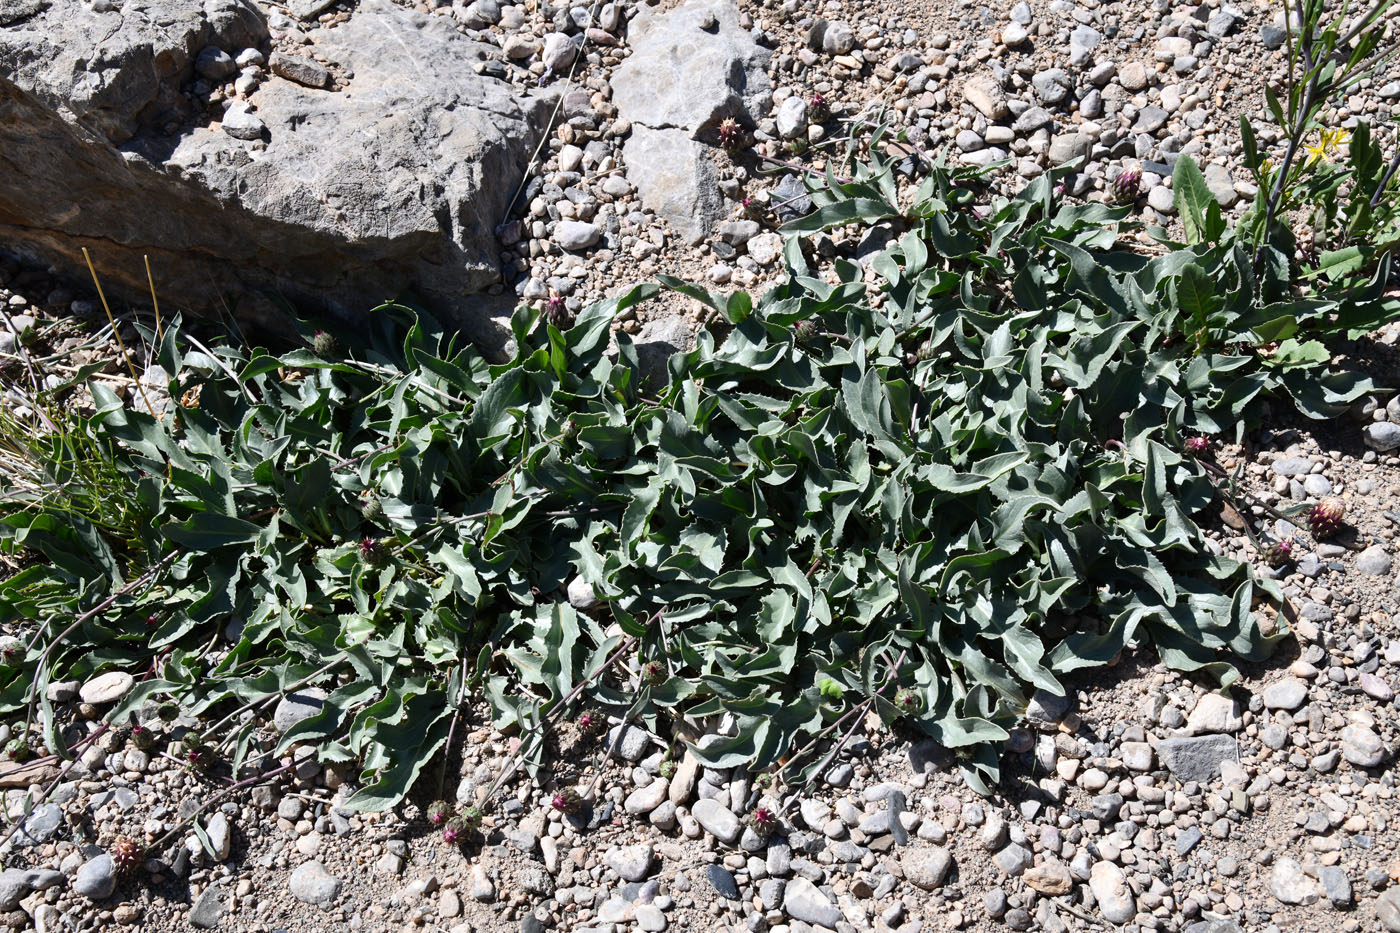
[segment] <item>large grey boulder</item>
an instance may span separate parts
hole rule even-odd
[[[772,95],[766,69],[770,54],[741,26],[736,0],[688,0],[666,13],[645,6],[628,28],[633,53],[612,74],[611,85],[619,116],[631,122],[635,131],[622,151],[629,179],[635,183],[643,203],[668,221],[688,241],[699,242],[725,213],[716,186],[717,178],[705,146],[717,143],[719,125],[728,117],[752,127],[771,109]]]
[[[465,296],[493,284],[499,276],[494,235],[553,102],[545,93],[522,98],[507,84],[475,73],[472,66],[492,48],[465,38],[447,17],[428,16],[383,0],[360,0],[348,21],[326,29],[264,12],[250,0],[146,0],[99,12],[79,0],[55,0],[0,32],[0,243],[31,258],[77,271],[86,245],[110,289],[139,297],[147,292],[142,256],[149,253],[162,302],[211,311],[221,299],[250,308],[281,298],[350,318],[411,287],[432,307],[467,324]],[[236,57],[248,47],[270,54],[278,37],[300,27],[307,31],[298,56],[324,55],[341,84],[330,88],[309,87],[274,74],[231,111],[226,125],[222,103],[208,104],[209,80],[196,84],[195,61],[210,46]]]

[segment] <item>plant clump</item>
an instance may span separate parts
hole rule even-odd
[[[990,189],[991,169],[910,154],[881,127],[852,121],[846,138],[822,143],[831,173],[807,173],[812,211],[786,223],[778,284],[762,295],[708,289],[667,277],[581,309],[562,332],[538,303],[523,302],[512,315],[509,359],[490,359],[422,311],[392,303],[367,316],[361,344],[330,358],[227,344],[210,354],[182,339],[179,321],[140,333],[193,404],[156,415],[94,379],[91,405],[71,433],[101,466],[103,496],[22,502],[0,512],[0,548],[52,556],[0,582],[0,626],[93,613],[44,656],[57,673],[100,651],[160,675],[108,714],[120,718],[160,694],[201,713],[272,701],[292,681],[325,689],[329,714],[304,735],[364,776],[347,807],[381,811],[399,804],[448,741],[464,698],[478,689],[496,728],[515,731],[526,766],[539,771],[548,714],[592,702],[648,722],[725,716],[735,727],[722,744],[690,750],[703,766],[811,777],[822,758],[802,751],[841,722],[896,721],[954,751],[965,781],[985,793],[1000,780],[1001,755],[1036,689],[1060,695],[1073,672],[1110,664],[1126,650],[1152,651],[1169,668],[1235,679],[1230,658],[1261,659],[1287,634],[1287,619],[1254,608],[1284,598],[1278,581],[1211,549],[1201,522],[1215,519],[1228,479],[1181,441],[1238,442],[1258,421],[1264,402],[1331,419],[1376,387],[1366,375],[1334,367],[1329,347],[1400,318],[1400,302],[1382,287],[1400,229],[1400,182],[1362,121],[1335,158],[1273,161],[1241,120],[1243,158],[1259,192],[1237,223],[1223,212],[1189,153],[1172,167],[1173,230],[1138,230],[1118,207],[1055,197],[1072,168],[1052,167],[1009,198]],[[664,288],[703,304],[715,324],[655,369],[614,325]],[[1310,204],[1321,275],[1300,276],[1289,219]],[[18,654],[0,666],[0,705],[22,708],[36,673]],[[1318,54],[1319,107],[1350,65]],[[568,602],[568,582],[581,576],[594,584],[599,603],[582,612]],[[1320,537],[1339,528],[1343,510],[1324,501],[1307,524]],[[368,537],[358,498],[374,487],[386,509]],[[1275,123],[1315,130],[1304,94]],[[244,626],[237,646],[210,658],[232,616]],[[257,746],[230,731],[233,769]],[[162,621],[149,631],[125,622],[150,612]],[[59,727],[40,706],[41,735]]]
[[[471,830],[460,816],[455,816],[446,821],[442,828],[441,836],[444,842],[449,845],[456,845],[463,841]]]

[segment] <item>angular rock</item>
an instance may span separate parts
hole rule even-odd
[[[991,74],[980,74],[968,80],[963,89],[963,94],[966,100],[988,119],[994,121],[1004,119],[1010,113],[1006,96],[999,83]]]
[[[227,815],[220,810],[211,817],[205,827],[205,831],[213,850],[213,858],[218,862],[223,862],[227,860],[230,854],[232,835],[231,829]]]
[[[718,186],[718,174],[703,145],[695,141],[683,129],[654,129],[635,123],[622,151],[629,181],[635,186],[643,204],[671,224],[672,228],[691,246],[703,241],[726,211]]]
[[[196,56],[194,68],[197,74],[214,82],[218,82],[230,77],[237,72],[238,67],[233,58],[225,50],[211,46],[205,48]]]
[[[621,724],[610,729],[607,738],[607,746],[614,756],[630,762],[637,762],[641,760],[650,744],[650,740],[646,731],[630,724]]]
[[[218,924],[223,912],[223,889],[217,884],[210,884],[201,893],[194,903],[188,916],[188,921],[191,926],[197,929],[214,929]]]
[[[115,17],[78,2],[55,4],[0,34],[0,224],[0,242],[30,260],[71,270],[83,265],[79,247],[90,244],[107,292],[150,301],[142,257],[149,254],[161,303],[205,309],[224,296],[244,319],[275,327],[282,319],[267,294],[301,304],[305,312],[363,316],[372,302],[412,287],[438,314],[467,326],[470,337],[505,339],[506,331],[488,320],[483,301],[466,297],[499,280],[499,248],[494,235],[552,105],[553,91],[522,94],[468,66],[493,50],[462,35],[450,17],[429,16],[386,0],[363,0],[335,28],[307,27],[315,48],[354,75],[349,93],[329,93],[286,81],[267,81],[251,96],[257,119],[268,127],[265,148],[254,150],[213,123],[205,125],[185,94],[199,51],[210,46],[232,53],[267,43],[265,13],[251,0],[146,0]]]
[[[654,859],[653,847],[648,844],[635,845],[611,848],[604,855],[604,864],[615,872],[626,882],[641,882],[650,872]]]
[[[1375,902],[1375,914],[1383,929],[1389,933],[1400,933],[1400,888],[1391,887],[1380,895]]]
[[[1224,735],[1209,735],[1189,738],[1185,737],[1164,739],[1158,742],[1156,750],[1158,756],[1171,773],[1184,783],[1192,781],[1205,783],[1219,776],[1223,761],[1238,761],[1238,747],[1234,738]]]
[[[1073,80],[1063,69],[1053,68],[1036,73],[1031,80],[1032,86],[1038,98],[1046,104],[1058,104],[1066,98],[1073,86]]]
[[[1388,422],[1374,422],[1366,426],[1363,430],[1364,441],[1367,447],[1382,453],[1393,451],[1400,447],[1400,424]]]
[[[573,220],[567,220],[558,222],[554,231],[554,238],[561,248],[571,251],[577,251],[586,249],[596,244],[601,237],[602,231],[596,224]]]
[[[240,100],[230,102],[220,120],[220,126],[224,133],[235,139],[247,141],[261,140],[267,131],[266,123],[252,112],[247,102]]]
[[[782,138],[791,139],[804,134],[807,127],[807,102],[796,94],[784,100],[775,115],[775,121],[778,132]]]
[[[1089,885],[1104,919],[1114,924],[1124,924],[1136,914],[1136,904],[1133,893],[1121,868],[1111,862],[1099,861],[1094,864],[1090,871]]]
[[[1222,209],[1227,209],[1231,207],[1240,199],[1234,188],[1234,181],[1228,168],[1214,163],[1205,166],[1204,177],[1208,188]]]
[[[1102,34],[1097,30],[1087,25],[1078,25],[1070,32],[1070,55],[1071,65],[1082,66],[1090,60],[1093,49],[1097,47],[1102,40]]]
[[[318,714],[322,711],[327,694],[324,690],[314,687],[309,687],[294,692],[282,698],[274,710],[273,719],[274,727],[281,733],[285,733],[297,724]]]
[[[1285,904],[1306,906],[1315,903],[1322,894],[1321,888],[1315,880],[1305,875],[1301,866],[1296,859],[1285,857],[1276,861],[1269,877],[1269,889],[1275,898]]]
[[[624,801],[624,808],[627,813],[635,816],[649,813],[654,810],[666,800],[670,782],[663,778],[658,778],[649,784],[632,792]]]
[[[581,576],[576,576],[569,582],[566,593],[569,603],[573,608],[584,610],[589,609],[598,604],[599,600],[591,584]]]
[[[1069,893],[1073,888],[1073,879],[1067,866],[1057,859],[1050,859],[1025,871],[1023,878],[1027,885],[1036,891],[1047,896],[1059,896]]]
[[[1094,143],[1092,138],[1086,135],[1078,133],[1066,133],[1053,136],[1047,154],[1047,158],[1052,165],[1061,165],[1073,159],[1080,159],[1087,160],[1092,150]]]
[[[1012,127],[1017,134],[1024,135],[1029,135],[1053,122],[1053,118],[1048,111],[1041,107],[1034,106],[1025,110],[1014,121]]]
[[[611,86],[619,115],[633,124],[655,130],[670,128],[680,130],[694,140],[713,133],[724,118],[731,117],[753,123],[767,111],[772,96],[766,66],[771,53],[757,44],[752,34],[741,26],[738,7],[734,0],[689,0],[665,13],[647,6],[628,24],[632,54],[612,73]]]
[[[718,865],[711,864],[706,867],[706,875],[707,879],[716,892],[726,899],[739,901],[740,893],[732,873]]]
[[[939,846],[921,846],[905,851],[900,858],[900,865],[906,879],[918,887],[928,891],[942,887],[952,864],[952,858],[947,849]]]
[[[114,862],[109,854],[104,853],[89,860],[79,868],[73,878],[72,887],[73,891],[92,900],[103,900],[112,895],[116,886],[116,875]]]
[[[557,73],[568,69],[577,55],[579,49],[579,45],[576,39],[564,33],[554,32],[545,37],[542,53],[542,61],[551,72]]]
[[[693,344],[691,325],[685,318],[669,315],[647,321],[636,336],[636,348],[643,377],[656,385],[663,385],[669,377],[667,369],[669,358],[677,352],[688,350]]]
[[[47,869],[31,869],[7,868],[0,876],[0,910],[7,911],[15,909],[23,898],[33,891],[46,889],[62,882],[63,876],[59,872]]]
[[[323,66],[314,60],[289,55],[275,50],[269,60],[269,68],[276,75],[309,88],[325,88],[331,84],[331,73]]]
[[[1296,710],[1306,702],[1308,689],[1306,682],[1297,677],[1289,677],[1269,685],[1262,692],[1262,697],[1265,707],[1269,709],[1277,709],[1289,711]]]
[[[1026,718],[1032,723],[1043,728],[1053,727],[1064,718],[1071,706],[1071,699],[1067,696],[1057,695],[1043,689],[1038,689],[1033,693],[1026,710]]]
[[[1366,726],[1352,723],[1344,728],[1341,735],[1342,755],[1349,763],[1362,768],[1377,767],[1385,758],[1385,749],[1380,739],[1373,730]]]
[[[1392,559],[1384,545],[1375,544],[1366,548],[1358,554],[1355,559],[1357,569],[1363,573],[1373,576],[1384,576],[1390,573],[1392,566]]]
[[[302,902],[325,909],[333,906],[340,893],[342,882],[328,871],[320,862],[312,861],[303,864],[292,872],[289,879],[289,887],[292,894]]]
[[[1351,905],[1353,897],[1353,890],[1351,882],[1344,868],[1337,865],[1327,865],[1321,867],[1319,871],[1319,880],[1327,897],[1334,907],[1341,909]]]
[[[714,799],[699,799],[692,809],[692,814],[701,827],[725,844],[733,844],[738,838],[742,828],[739,819],[726,807]]]
[[[1243,725],[1241,709],[1237,700],[1214,693],[1207,693],[1200,698],[1188,717],[1184,732],[1189,735],[1199,735],[1209,733],[1236,733]]]
[[[784,892],[783,909],[786,914],[795,919],[833,929],[844,919],[842,913],[819,888],[805,878],[795,877],[788,881]]]
[[[14,837],[15,844],[24,847],[28,847],[45,844],[51,840],[63,824],[63,809],[56,804],[47,803],[35,807],[24,819]]]

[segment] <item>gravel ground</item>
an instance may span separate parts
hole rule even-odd
[[[1136,655],[1074,681],[1069,702],[1038,696],[1005,751],[1003,787],[989,800],[968,792],[940,749],[876,729],[866,730],[765,839],[743,825],[744,814],[787,797],[742,775],[708,771],[635,728],[618,736],[618,758],[602,764],[609,737],[564,736],[544,785],[509,780],[479,834],[449,846],[423,816],[428,797],[383,815],[338,810],[353,776],[297,757],[279,782],[227,792],[232,776],[196,777],[162,753],[104,735],[3,849],[0,919],[12,928],[288,931],[421,929],[450,931],[887,930],[1400,931],[1400,834],[1395,789],[1400,639],[1394,536],[1400,523],[1400,399],[1390,394],[1359,404],[1350,417],[1319,425],[1279,413],[1246,444],[1214,453],[1226,469],[1244,464],[1244,483],[1258,502],[1276,509],[1335,496],[1347,504],[1345,531],[1322,543],[1255,508],[1255,526],[1296,542],[1295,560],[1279,572],[1297,633],[1268,664],[1249,666],[1228,698]],[[746,148],[726,153],[708,122],[683,131],[705,162],[694,180],[643,185],[651,168],[626,155],[635,120],[616,103],[612,82],[647,17],[685,14],[700,2],[598,5],[590,32],[585,8],[475,3],[419,6],[502,50],[492,67],[521,86],[553,81],[564,87],[564,120],[501,234],[505,286],[534,301],[557,293],[575,307],[661,273],[758,290],[777,272],[773,223],[794,189],[757,156],[817,165],[848,117],[881,104],[919,150],[949,145],[967,163],[1009,158],[1008,190],[1071,156],[1087,158],[1070,194],[1099,199],[1122,168],[1143,168],[1142,218],[1170,223],[1169,165],[1188,151],[1200,161],[1221,205],[1238,212],[1253,193],[1238,172],[1238,115],[1250,114],[1265,144],[1278,137],[1261,110],[1264,84],[1281,80],[1277,5],[1064,2],[1025,4],[740,3],[737,29],[753,36],[767,62],[744,73],[770,96],[745,115]],[[88,360],[113,360],[99,378],[132,393],[88,295],[39,271],[0,265],[0,378],[25,379],[24,354],[51,379]],[[496,777],[512,747],[478,708],[464,716],[445,767],[445,796],[469,803]],[[149,843],[206,805],[199,817],[213,852],[186,830],[174,850],[120,875],[103,854],[119,835]],[[641,338],[676,343],[704,322],[698,310],[675,297],[641,309],[620,328]],[[1364,84],[1330,120],[1383,122],[1400,113],[1400,84],[1391,77]],[[1342,351],[1386,386],[1400,384],[1395,325]],[[54,701],[100,718],[103,685],[54,684]],[[1224,509],[1212,536],[1223,550],[1254,559],[1240,515]],[[17,789],[49,783],[55,769],[0,770],[10,816],[20,818]],[[562,787],[597,788],[590,806],[567,817],[549,805]],[[260,65],[251,61],[219,96],[255,96]],[[716,43],[739,59],[752,52],[720,16]],[[288,20],[276,39],[283,50],[301,46],[305,27]],[[699,204],[719,225],[698,236],[684,228]],[[344,2],[311,14],[330,27],[354,10]],[[833,116],[817,122],[808,101],[820,94]],[[588,37],[572,57],[553,35]]]

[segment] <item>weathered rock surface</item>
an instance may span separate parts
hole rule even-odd
[[[690,240],[698,243],[723,215],[723,204],[717,193],[715,169],[698,139],[714,144],[719,124],[727,117],[751,126],[769,111],[772,96],[766,68],[769,55],[740,24],[738,7],[734,0],[689,0],[673,10],[658,14],[645,7],[628,28],[633,53],[615,72],[610,83],[619,115],[632,123],[634,131],[623,152],[629,178],[636,184],[643,202]]]
[[[273,306],[268,299],[290,299],[311,308],[352,317],[412,286],[430,305],[470,326],[463,297],[498,280],[494,233],[552,103],[543,93],[521,98],[506,84],[475,73],[471,65],[491,48],[466,39],[446,18],[417,13],[384,0],[365,0],[336,28],[308,28],[305,54],[318,53],[353,78],[336,91],[272,76],[234,110],[234,133],[220,127],[221,104],[200,111],[194,62],[211,47],[235,58],[248,48],[270,51],[269,22],[251,0],[158,0],[121,6],[58,0],[0,32],[0,228],[6,247],[61,268],[81,267],[80,247],[88,246],[109,289],[142,297],[147,291],[142,255],[150,255],[161,300],[201,311],[222,298],[243,309]],[[292,21],[273,13],[273,30],[292,28]]]

